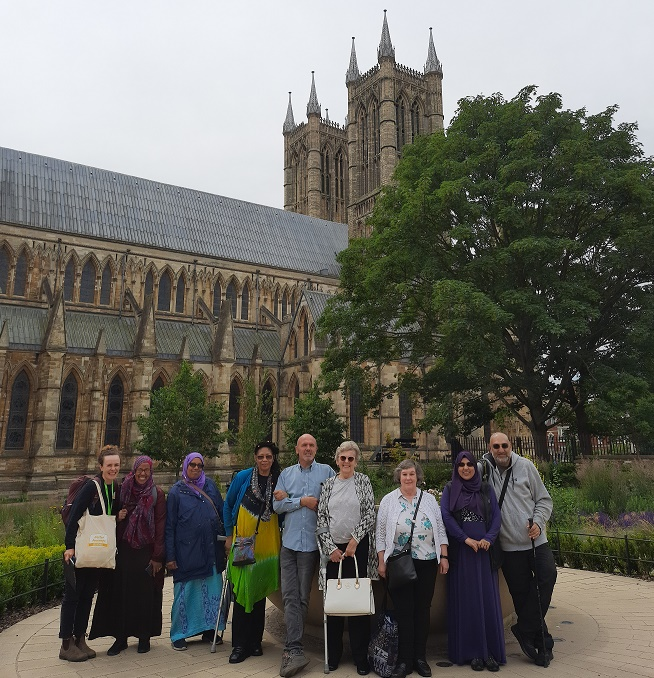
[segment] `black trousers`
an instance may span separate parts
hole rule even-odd
[[[251,613],[247,613],[242,605],[235,601],[233,605],[232,620],[232,644],[233,648],[240,647],[251,650],[259,646],[261,643],[264,630],[265,618],[265,612],[266,598],[254,603]]]
[[[69,638],[73,635],[80,637],[85,636],[87,629],[94,595],[98,584],[99,572],[98,568],[80,568],[75,570],[76,585],[74,588],[66,581],[60,616],[60,628],[59,637],[63,639]]]
[[[557,572],[554,557],[549,544],[545,543],[535,549],[536,557],[534,561],[533,549],[517,551],[504,551],[502,570],[512,597],[520,631],[527,638],[531,639],[537,648],[543,648],[541,618],[537,595],[536,582],[537,575],[543,616],[547,613],[557,577]],[[546,649],[552,649],[553,641],[543,618]]]
[[[399,632],[399,643],[398,662],[406,664],[409,671],[413,669],[415,660],[426,658],[426,647],[430,625],[430,611],[439,565],[437,559],[429,560],[421,560],[413,559],[418,581],[413,582],[389,592],[392,599]]]
[[[367,662],[367,653],[370,636],[371,617],[366,615],[347,617],[351,653],[354,663],[358,666],[364,666]],[[338,665],[341,659],[343,651],[343,638],[345,617],[327,615],[327,636],[328,660],[331,665]],[[367,534],[358,545],[355,553],[360,577],[367,577],[369,548],[368,538]],[[353,559],[348,557],[343,560],[342,578],[354,578],[356,573]],[[326,579],[337,579],[339,563],[328,561],[326,571]],[[348,544],[337,544],[338,548],[344,552]]]

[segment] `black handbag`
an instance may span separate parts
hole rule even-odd
[[[411,551],[413,534],[418,510],[422,497],[423,492],[421,489],[421,493],[417,503],[412,522],[410,538],[400,552],[389,557],[387,561],[387,568],[388,586],[390,590],[399,588],[417,580],[417,575],[413,561]]]

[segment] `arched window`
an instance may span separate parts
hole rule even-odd
[[[177,282],[176,295],[175,308],[175,312],[183,314],[185,309],[185,281],[184,276],[180,275]]]
[[[404,389],[399,389],[399,407],[400,429],[400,437],[404,439],[411,438],[413,434],[412,427],[412,408],[410,394]]]
[[[26,296],[27,272],[28,263],[25,251],[23,251],[19,256],[16,263],[13,290],[13,296]]]
[[[72,449],[74,445],[74,439],[78,393],[78,386],[76,377],[71,373],[65,380],[61,390],[60,405],[56,443],[56,449]]]
[[[165,385],[163,378],[159,375],[153,384],[151,391],[154,393],[155,392],[161,388],[163,388]]]
[[[112,274],[110,265],[107,263],[104,267],[102,273],[100,297],[100,305],[110,305],[111,295],[111,280]]]
[[[276,318],[280,317],[279,316],[279,292],[280,291],[276,290],[274,295],[273,306],[273,313]]]
[[[241,320],[249,320],[249,289],[248,285],[244,285],[241,296]]]
[[[10,265],[10,257],[6,247],[3,246],[0,250],[0,294],[7,294],[8,292],[9,273]]]
[[[295,315],[296,303],[295,295],[291,295],[291,314]]]
[[[267,440],[273,440],[273,388],[270,380],[267,380],[262,389],[261,408],[264,420],[269,422],[269,428],[267,432]]]
[[[65,301],[73,301],[75,272],[75,266],[73,257],[69,258],[69,259],[65,269],[63,291]]]
[[[364,421],[363,414],[361,410],[361,386],[357,383],[352,383],[349,387],[349,414],[350,438],[356,442],[363,442],[364,432]]]
[[[403,146],[406,142],[405,117],[405,106],[402,97],[399,97],[396,101],[396,148],[398,153],[400,153]]]
[[[221,287],[220,282],[217,281],[214,286],[213,299],[213,314],[216,318],[220,315],[221,297]]]
[[[234,435],[238,433],[240,421],[240,406],[241,390],[237,380],[233,380],[230,386],[228,422],[228,430]]]
[[[281,303],[282,305],[281,316],[282,320],[288,313],[288,292],[284,292]]]
[[[171,299],[171,293],[172,283],[170,275],[168,271],[164,271],[159,280],[158,297],[157,309],[160,311],[170,311]]]
[[[308,357],[309,353],[309,329],[308,320],[305,315],[303,323],[303,355]]]
[[[420,135],[420,109],[417,101],[412,104],[411,110],[411,138],[412,142],[414,141],[416,136]]]
[[[232,280],[227,287],[226,292],[226,300],[231,302],[231,314],[233,319],[236,319],[237,303],[237,297],[236,288]]]
[[[12,387],[11,394],[10,408],[5,441],[5,449],[10,449],[19,450],[24,448],[30,393],[30,383],[26,371],[22,370],[15,379]]]
[[[368,155],[369,151],[369,142],[368,117],[365,109],[361,109],[359,116],[359,154],[360,158],[359,187],[360,193],[364,194],[368,193],[368,177],[369,159]]]
[[[379,106],[377,102],[373,102],[370,107],[370,123],[371,127],[370,131],[371,145],[370,179],[369,183],[371,189],[377,188],[380,183],[380,161],[381,143],[379,117]]]
[[[152,270],[149,270],[146,276],[145,281],[145,296],[153,294],[154,280]]]
[[[119,375],[116,375],[110,384],[107,402],[107,408],[104,445],[115,445],[120,446],[124,392],[124,388],[122,380]]]
[[[89,259],[83,267],[80,286],[80,302],[85,303],[93,303],[95,295],[95,284],[97,273],[96,266],[92,259]]]

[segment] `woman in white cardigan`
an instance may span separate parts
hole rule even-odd
[[[411,551],[418,580],[399,586],[391,585],[390,594],[393,601],[399,631],[399,647],[398,662],[391,678],[404,678],[414,670],[421,676],[426,678],[432,675],[431,669],[426,660],[426,644],[429,632],[430,610],[437,573],[446,574],[449,567],[447,552],[448,542],[438,503],[433,495],[418,488],[425,478],[420,465],[412,460],[403,460],[394,471],[394,480],[399,483],[400,487],[384,496],[381,501],[377,518],[376,533],[376,547],[378,555],[378,570],[380,577],[385,578],[387,573],[387,563],[389,556],[400,552],[411,538]],[[414,519],[416,515],[414,532],[411,537],[411,529]]]

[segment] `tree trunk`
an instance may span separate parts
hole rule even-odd
[[[546,461],[550,461],[551,459],[548,443],[547,434],[547,428],[545,422],[537,424],[532,421],[531,431],[534,442],[534,450],[536,459]]]

